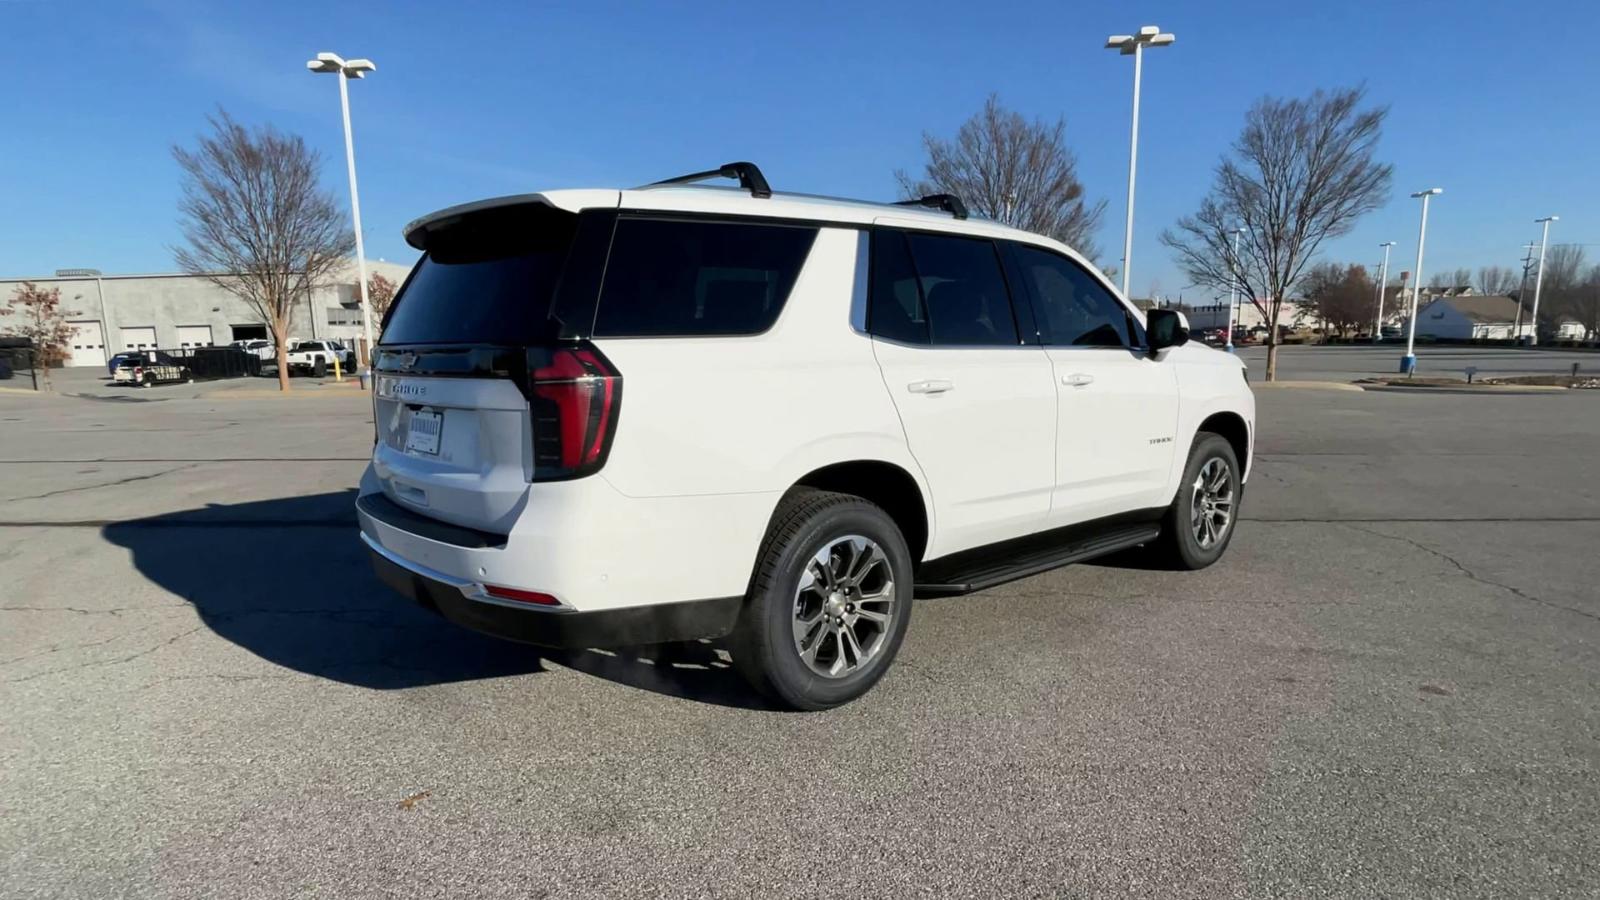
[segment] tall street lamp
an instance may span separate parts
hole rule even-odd
[[[1111,35],[1104,46],[1108,49],[1118,49],[1121,55],[1132,55],[1134,59],[1134,80],[1125,237],[1121,284],[1122,293],[1126,299],[1129,292],[1131,268],[1131,248],[1133,233],[1134,195],[1137,157],[1142,56],[1144,46],[1166,46],[1176,41],[1172,33],[1161,33],[1157,26],[1142,26],[1136,35]]]
[[[1542,283],[1543,268],[1548,240],[1549,231],[1551,222],[1559,220],[1559,216],[1548,216],[1534,221],[1542,224],[1543,228],[1538,263],[1535,280],[1535,292],[1531,314],[1532,330],[1530,341],[1530,346],[1536,346],[1538,342],[1538,312]]]
[[[1377,291],[1377,310],[1373,340],[1374,344],[1381,343],[1382,337],[1383,307],[1391,248],[1396,245],[1396,242],[1391,241],[1380,244],[1384,251],[1384,255],[1380,270]]]
[[[1422,198],[1421,219],[1416,267],[1411,300],[1406,353],[1401,362],[1400,371],[1405,374],[1413,373],[1416,365],[1414,346],[1420,289],[1423,281],[1423,259],[1429,202],[1431,196],[1443,193],[1441,188],[1433,188],[1411,194],[1412,198]]]
[[[1233,334],[1235,325],[1235,312],[1238,300],[1238,288],[1239,280],[1238,245],[1240,236],[1247,230],[1243,227],[1233,228],[1232,255],[1230,262],[1231,285],[1230,290],[1230,298],[1228,310],[1225,350],[1230,353],[1234,352]]]
[[[366,59],[345,60],[333,53],[323,52],[305,64],[311,72],[337,74],[338,78],[352,207],[364,341],[366,349],[366,367],[370,374],[373,345],[373,337],[361,222],[348,98],[347,81],[352,78],[361,79],[368,72],[375,71],[375,64]]]

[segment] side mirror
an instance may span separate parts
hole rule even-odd
[[[1148,348],[1153,353],[1171,347],[1181,346],[1190,340],[1190,331],[1186,316],[1181,312],[1168,309],[1150,309],[1146,315],[1146,333]]]

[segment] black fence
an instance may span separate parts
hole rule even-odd
[[[0,380],[6,380],[16,377],[16,373],[33,369],[33,349],[30,341],[24,338],[0,337]]]
[[[188,368],[196,379],[219,379],[257,376],[261,375],[264,361],[252,353],[233,347],[200,347],[143,351],[148,360],[153,352],[155,363],[179,365]]]

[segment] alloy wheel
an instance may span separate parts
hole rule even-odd
[[[1202,465],[1192,486],[1192,529],[1196,542],[1202,550],[1209,550],[1222,541],[1233,521],[1235,490],[1233,474],[1227,463],[1220,457],[1212,457]]]
[[[793,608],[793,638],[801,659],[811,671],[826,678],[842,678],[858,672],[885,648],[895,613],[895,582],[887,555],[874,540],[855,534],[833,539],[808,560],[796,592]]]

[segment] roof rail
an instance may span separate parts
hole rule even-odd
[[[960,198],[952,194],[941,193],[895,202],[896,206],[923,206],[943,210],[952,214],[955,219],[963,220],[968,218],[968,211],[966,206]]]
[[[719,177],[737,179],[741,187],[748,190],[753,198],[770,198],[772,194],[770,187],[761,170],[754,163],[742,161],[727,163],[716,169],[679,176],[652,183],[650,186],[693,183]]]

